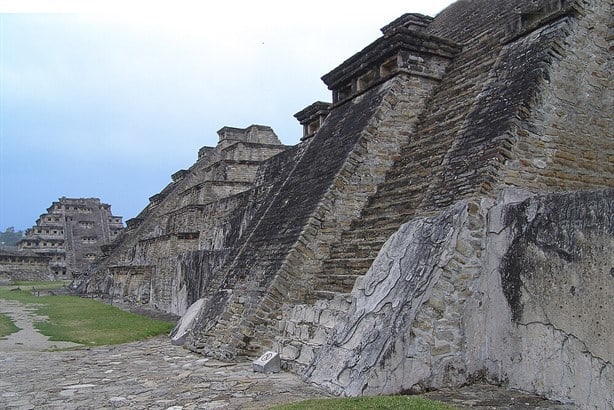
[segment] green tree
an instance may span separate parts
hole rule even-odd
[[[15,246],[24,236],[24,231],[16,231],[14,227],[8,227],[4,232],[0,232],[0,245],[5,246]]]

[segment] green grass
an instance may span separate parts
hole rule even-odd
[[[43,334],[50,337],[51,341],[68,341],[88,345],[99,345],[116,344],[139,340],[149,337],[170,332],[175,325],[170,322],[156,320],[128,312],[100,301],[73,296],[35,296],[31,294],[32,287],[39,289],[50,289],[62,287],[64,283],[52,282],[46,282],[40,283],[27,282],[8,286],[0,286],[0,299],[16,300],[26,304],[36,305],[36,314],[48,317],[48,321],[38,322],[33,325]],[[21,291],[10,291],[17,286],[21,287]]]
[[[414,396],[377,396],[373,397],[342,398],[326,399],[312,399],[294,403],[272,407],[273,410],[323,410],[332,409],[339,410],[392,409],[438,410],[452,410],[454,408],[442,403]]]
[[[19,287],[25,290],[31,290],[33,287],[39,290],[59,289],[70,284],[70,281],[65,280],[61,281],[15,281],[12,285],[6,286],[9,288],[14,288]]]
[[[0,339],[1,339],[7,336],[20,330],[14,323],[11,319],[11,318],[3,314],[0,314]]]

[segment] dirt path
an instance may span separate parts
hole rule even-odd
[[[0,299],[0,313],[4,314],[12,319],[15,324],[20,330],[4,338],[0,339],[0,352],[25,351],[41,351],[61,349],[82,346],[73,342],[55,341],[50,341],[48,337],[41,334],[33,326],[34,322],[47,320],[47,318],[35,315],[35,307],[25,305],[20,302]]]

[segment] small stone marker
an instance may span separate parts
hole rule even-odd
[[[276,373],[280,371],[280,358],[278,353],[271,351],[266,351],[263,355],[253,362],[253,369],[255,372],[268,373]]]

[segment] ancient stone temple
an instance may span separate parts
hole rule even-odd
[[[32,280],[48,280],[56,277],[51,272],[50,265],[51,257],[31,251],[2,248],[0,251],[0,281],[10,283],[11,281]]]
[[[101,246],[109,244],[116,239],[124,227],[121,217],[112,214],[110,205],[103,203],[97,198],[70,198],[62,197],[48,208],[46,213],[41,215],[34,226],[26,231],[26,236],[18,243],[19,255],[33,254],[48,259],[48,268],[46,272],[40,274],[41,278],[47,274],[56,279],[72,279],[83,274],[95,259],[102,256]]]
[[[172,182],[160,192],[150,197],[150,203],[137,217],[127,220],[127,231],[113,244],[105,249],[109,256],[99,265],[98,272],[104,275],[89,283],[89,290],[110,292],[114,296],[128,297],[140,302],[147,302],[162,310],[182,315],[189,305],[201,296],[206,288],[206,283],[199,283],[198,273],[191,272],[192,265],[203,259],[222,260],[231,246],[227,238],[238,238],[241,233],[240,221],[233,212],[253,205],[252,198],[241,194],[250,191],[251,196],[262,196],[263,192],[251,192],[258,179],[272,180],[271,176],[262,176],[260,169],[263,162],[288,148],[283,145],[270,127],[252,125],[244,129],[224,127],[218,131],[219,141],[215,148],[204,147],[199,150],[197,162],[190,169],[178,171],[172,175]],[[192,252],[199,252],[196,262],[192,260]]]
[[[406,13],[382,29],[382,36],[321,78],[332,92],[332,103],[316,102],[295,114],[304,129],[299,145],[282,147],[268,127],[254,126],[247,129],[222,128],[218,147],[201,149],[197,163],[173,176],[173,180],[127,228],[94,273],[83,282],[83,289],[132,298],[181,315],[192,305],[184,346],[227,361],[272,350],[280,354],[282,366],[340,395],[395,393],[461,385],[480,379],[543,395],[585,408],[611,408],[614,404],[613,332],[614,267],[614,139],[612,133],[611,51],[614,46],[610,1],[600,0],[460,0],[435,17]]]

